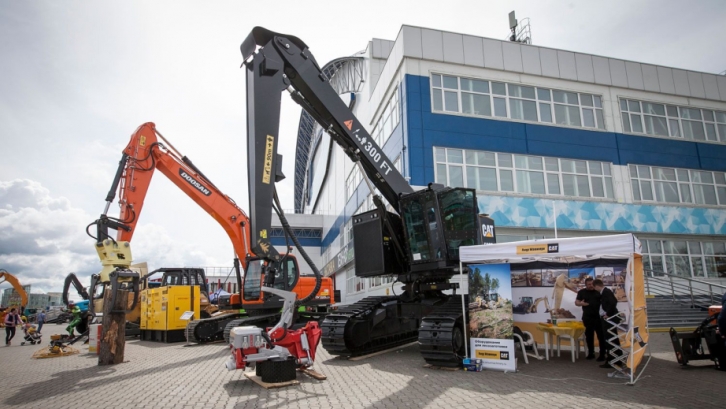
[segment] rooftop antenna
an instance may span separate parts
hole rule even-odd
[[[511,32],[508,38],[509,41],[522,43],[527,44],[532,44],[532,39],[530,23],[530,18],[524,18],[520,25],[515,16],[515,11],[509,12],[509,24]]]

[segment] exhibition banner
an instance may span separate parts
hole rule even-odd
[[[516,371],[514,351],[512,300],[510,264],[474,264],[469,266],[469,286],[468,325],[470,341],[471,358],[482,360],[482,368],[487,369],[493,369],[505,371]]]
[[[614,292],[618,300],[618,308],[628,320],[629,311],[625,288],[625,273],[627,260],[603,260],[577,263],[573,265],[562,263],[544,263],[540,262],[512,264],[511,279],[513,302],[514,325],[518,326],[521,330],[531,332],[538,342],[544,342],[543,334],[535,327],[540,323],[549,322],[554,319],[558,321],[582,321],[582,308],[575,305],[578,292],[585,289],[586,278],[600,279]]]

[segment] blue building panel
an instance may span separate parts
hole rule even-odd
[[[706,144],[698,144],[698,155],[699,155],[702,168],[706,169],[722,171],[726,171],[726,146],[722,145]]]
[[[321,238],[298,238],[300,244],[304,247],[321,247]],[[270,243],[274,246],[285,246],[287,245],[294,246],[293,240],[286,241],[284,237],[270,237]]]
[[[557,229],[563,229],[618,232],[707,235],[726,235],[726,212],[720,209],[711,208],[663,206],[583,201],[555,200],[541,198],[485,195],[479,194],[478,201],[480,213],[487,213],[493,218],[497,227],[517,227],[553,229],[555,225],[552,217],[556,208],[557,216]]]
[[[632,135],[618,134],[617,136],[620,155],[622,165],[631,164],[639,164],[655,166],[678,167],[683,168],[702,169],[699,157],[698,143],[687,141],[670,140],[661,138],[644,137]]]
[[[406,75],[404,98],[408,107],[405,115],[411,179],[412,185],[425,185],[433,181],[434,169],[433,146],[462,148],[493,151],[611,162],[617,165],[638,164],[656,166],[726,171],[726,146],[685,141],[554,126],[484,118],[475,118],[458,115],[433,113],[431,107],[429,78],[424,76]],[[413,100],[419,100],[421,110],[411,108],[419,105]]]

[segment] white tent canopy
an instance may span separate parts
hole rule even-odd
[[[534,240],[487,245],[467,246],[460,247],[460,262],[465,263],[524,263],[536,261],[562,262],[567,263],[598,259],[629,259],[632,254],[641,254],[641,245],[638,239],[632,234],[619,234],[614,235],[587,237]]]

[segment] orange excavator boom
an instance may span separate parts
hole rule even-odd
[[[235,251],[242,264],[242,269],[246,268],[245,257],[249,254],[247,241],[249,236],[249,218],[230,197],[220,191],[186,156],[182,156],[157,130],[154,123],[149,122],[142,125],[134,132],[129,143],[123,152],[119,189],[120,217],[117,221],[125,226],[117,230],[117,241],[130,241],[134,234],[136,227],[152,177],[156,169],[160,171],[173,183],[218,222],[222,226],[232,242]],[[115,194],[115,185],[112,189]]]
[[[21,299],[20,306],[23,310],[28,302],[28,296],[26,292],[23,288],[18,279],[7,271],[3,269],[0,269],[0,284],[6,282],[10,283],[15,290],[19,295]]]

